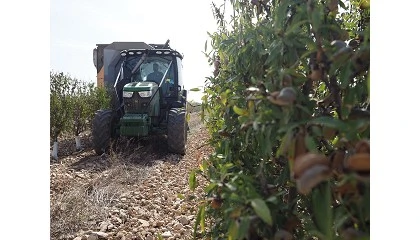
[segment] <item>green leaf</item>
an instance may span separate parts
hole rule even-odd
[[[269,127],[265,132],[267,133],[263,135],[265,135],[263,139],[265,140],[262,142],[260,142],[264,144],[263,153],[270,154],[272,151],[272,141],[270,137],[271,133],[271,127]]]
[[[237,239],[245,239],[247,235],[249,227],[250,227],[250,221],[249,217],[243,217],[242,219],[241,217],[241,222],[240,222],[238,231],[237,232]]]
[[[238,223],[237,225],[236,221],[231,221],[229,226],[228,233],[228,240],[230,240],[239,239],[237,238],[238,234]]]
[[[311,20],[312,25],[315,31],[319,31],[317,30],[321,27],[322,21],[322,17],[321,8],[317,8],[316,5],[312,13]]]
[[[295,43],[294,39],[284,38],[282,39],[284,44],[289,47],[292,48],[293,48]]]
[[[321,93],[325,92],[326,88],[326,84],[323,82],[321,82],[318,88],[318,91],[323,92]]]
[[[368,96],[370,99],[370,70],[369,70],[367,78],[367,86]]]
[[[237,189],[235,186],[229,183],[226,183],[226,187],[230,190],[232,191],[236,191]]]
[[[178,193],[177,196],[179,199],[185,199],[185,196],[182,194]]]
[[[218,184],[213,182],[214,183],[210,183],[207,187],[206,185],[206,188],[204,189],[206,193],[208,193],[215,188]]]
[[[322,133],[322,129],[321,128],[317,126],[313,126],[311,130],[312,131],[312,135],[315,137],[319,137],[323,135]]]
[[[318,146],[315,140],[312,136],[308,135],[306,135],[305,138],[305,144],[307,148],[310,152],[318,152],[318,150],[317,146]]]
[[[204,206],[200,206],[197,214],[196,220],[194,226],[193,238],[196,239],[197,235],[197,229],[199,224],[201,223],[203,216],[202,212],[206,211],[205,210]]]
[[[222,41],[221,44],[222,45],[226,45],[227,46],[232,44],[235,43],[235,39],[231,38],[232,39],[227,39]]]
[[[335,231],[337,231],[338,232],[341,227],[346,223],[350,216],[346,211],[346,209],[342,206],[340,206],[336,208],[334,212],[335,217],[334,226]]]
[[[195,88],[190,89],[190,91],[199,92],[200,90],[201,89],[197,87]]]
[[[339,140],[340,140],[339,136],[337,136],[333,139],[332,144],[333,146],[337,146],[339,144]]]
[[[345,123],[338,119],[332,117],[322,116],[324,117],[319,117],[311,120],[307,123],[316,125],[320,124],[322,126],[324,126],[339,130],[340,131],[346,130],[347,126]]]
[[[320,231],[316,230],[309,230],[308,233],[309,236],[317,237],[319,239],[325,239],[324,233],[323,235]]]
[[[234,107],[233,105],[233,109],[235,113],[241,116],[246,116],[248,115],[248,111],[245,109],[240,108],[235,105]]]
[[[270,212],[270,211],[264,200],[257,198],[259,199],[255,199],[251,200],[251,205],[253,208],[256,214],[265,222],[269,225],[272,226],[272,218]]]
[[[199,169],[203,172],[207,171],[208,167],[208,165],[207,161],[203,161],[202,164],[199,165]]]
[[[276,157],[278,157],[282,155],[285,155],[287,151],[288,150],[292,140],[293,138],[292,129],[291,127],[283,137],[280,142],[281,142],[280,146],[277,150],[276,153]]]
[[[191,171],[189,175],[189,186],[192,191],[196,190],[195,189],[198,185],[196,178],[196,173],[195,171]]]
[[[348,64],[347,64],[341,68],[339,76],[340,82],[340,89],[344,89],[349,87],[350,77],[352,73],[351,63],[350,63]]]
[[[331,204],[332,204],[331,189],[329,182],[319,184],[319,187],[313,189],[312,196],[312,201],[314,221],[319,231],[324,235],[326,240],[332,240],[334,235],[333,220],[333,212]]]
[[[346,10],[349,8],[340,0],[338,2],[341,8],[344,8],[342,9]]]
[[[308,106],[304,106],[299,104],[296,104],[296,107],[301,110],[305,113],[310,116],[313,114],[311,112],[308,108]]]
[[[285,35],[286,36],[288,35],[299,28],[301,25],[309,23],[308,22],[308,20],[302,20],[300,21],[295,23],[286,30]]]
[[[272,196],[268,198],[267,201],[268,202],[270,202],[274,204],[278,204],[278,197],[276,196]]]
[[[205,232],[205,212],[206,214],[204,207],[201,211],[200,221],[201,231],[204,232]]]
[[[285,17],[287,14],[288,6],[289,5],[281,1],[280,3],[279,1],[279,6],[276,7],[276,11],[274,15],[274,27],[276,31],[278,31],[282,30],[283,26],[284,15]]]

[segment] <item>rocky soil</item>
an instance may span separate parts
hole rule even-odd
[[[97,156],[91,148],[89,132],[82,135],[83,150],[76,153],[74,139],[61,139],[59,143],[59,161],[51,160],[50,169],[50,201],[51,239],[86,239],[90,240],[99,239],[192,239],[195,218],[198,203],[203,198],[203,191],[200,186],[193,192],[189,190],[188,179],[190,170],[197,168],[201,161],[211,153],[211,147],[207,145],[208,135],[200,120],[199,113],[191,113],[190,130],[188,137],[187,152],[185,156],[167,153],[163,138],[156,138],[148,142],[132,141],[124,138],[120,141],[115,151],[108,155]]]

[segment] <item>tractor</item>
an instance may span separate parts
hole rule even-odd
[[[147,44],[143,42],[114,42],[110,44],[97,44],[93,52],[93,59],[97,72],[97,86],[106,88],[111,95],[111,109],[101,109],[96,112],[92,122],[92,139],[95,152],[99,155],[109,151],[114,141],[120,136],[133,137],[139,139],[146,139],[154,135],[166,135],[168,152],[184,155],[186,151],[187,131],[188,126],[187,119],[187,91],[183,86],[182,63],[183,56],[177,51],[171,48],[168,41],[164,44]]]

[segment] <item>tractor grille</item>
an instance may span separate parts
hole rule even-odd
[[[125,112],[128,113],[138,113],[136,114],[144,113],[148,113],[149,107],[148,109],[147,105],[150,99],[150,97],[146,98],[142,98],[138,93],[139,92],[134,92],[132,97],[130,98],[124,98],[124,104]]]

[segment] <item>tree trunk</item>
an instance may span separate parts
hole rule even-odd
[[[58,142],[56,141],[54,141],[53,147],[52,154],[51,154],[54,159],[57,160],[58,160]]]
[[[75,136],[76,147],[76,151],[78,151],[82,150],[81,141],[81,140],[80,136]]]

